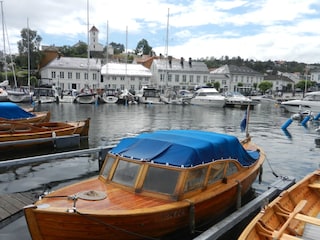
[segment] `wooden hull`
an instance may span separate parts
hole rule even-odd
[[[290,239],[294,240],[303,239],[313,239],[315,240],[319,238],[320,228],[320,222],[319,218],[320,208],[320,170],[317,170],[309,175],[287,190],[282,193],[260,212],[251,222],[242,233],[239,239],[242,240],[246,239],[250,240],[269,239]],[[311,228],[314,232],[312,234]]]
[[[56,136],[67,136],[75,134],[79,134],[81,136],[88,136],[89,124],[89,119],[84,121],[70,122],[46,122],[34,124],[28,123],[13,123],[9,121],[0,121],[0,147],[1,151],[6,151],[6,152],[19,149],[24,149],[33,147],[43,145],[52,144],[51,138],[54,138]],[[23,141],[26,140],[35,140],[34,142],[30,141]],[[35,141],[40,139],[42,141]],[[14,145],[10,143],[14,143]]]
[[[0,118],[0,121],[9,121],[13,123],[36,123],[49,122],[50,120],[51,115],[50,112],[46,111],[42,112],[31,112],[35,115],[34,117],[19,119],[12,120],[4,119]]]
[[[264,157],[253,166],[245,169],[224,182],[219,182],[180,200],[166,199],[142,195],[132,192],[113,184],[109,184],[100,176],[61,189],[54,192],[36,203],[24,209],[29,229],[33,239],[138,239],[157,238],[170,235],[178,231],[187,232],[203,224],[216,221],[223,214],[236,205],[238,189],[241,189],[241,195],[245,194],[250,188],[259,173]],[[72,200],[72,196],[84,191],[98,193],[106,193],[106,198],[94,201],[86,200],[79,198]]]

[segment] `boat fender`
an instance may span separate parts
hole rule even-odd
[[[281,129],[285,130],[285,128],[286,130],[288,126],[293,122],[292,118],[289,118],[281,127]]]
[[[259,178],[258,178],[259,180],[259,184],[261,184],[262,180],[263,169],[262,164],[259,169]]]
[[[191,200],[187,199],[184,200],[186,201],[190,204],[189,207],[189,222],[190,232],[192,235],[195,231],[195,208],[194,204]]]
[[[301,123],[302,126],[306,126],[305,125],[310,119],[310,115],[307,115],[303,120]]]
[[[318,113],[314,118],[314,120],[319,120],[320,116],[320,113]]]

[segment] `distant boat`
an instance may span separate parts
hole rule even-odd
[[[173,90],[172,88],[166,88],[163,94],[160,94],[160,97],[161,101],[167,104],[184,105],[190,104],[191,100],[191,99],[193,95],[191,93],[190,95],[185,92],[188,90],[183,90],[183,92]],[[184,94],[181,94],[182,93]]]
[[[252,143],[250,137],[240,142],[236,137],[229,135],[197,130],[161,130],[153,132],[144,133],[132,138],[125,138],[114,148],[108,152],[99,175],[95,177],[56,190],[46,195],[42,195],[38,201],[24,208],[24,212],[32,239],[120,239],[167,239],[178,231],[185,233],[192,233],[205,224],[215,222],[236,205],[237,199],[246,194],[260,172],[265,156],[263,150]]]
[[[81,104],[93,104],[97,102],[98,100],[98,96],[93,90],[86,87],[85,89],[84,87],[76,97],[76,102],[80,103]]]
[[[194,95],[190,102],[194,105],[202,105],[206,106],[217,107],[221,108],[225,106],[226,98],[219,93],[215,88],[205,87],[203,88],[201,88],[195,91]]]
[[[33,99],[34,102],[40,104],[53,103],[57,103],[59,98],[59,96],[57,90],[52,86],[42,86],[40,87],[34,88]]]
[[[250,98],[245,96],[238,92],[227,92],[223,95],[225,95],[226,99],[225,107],[238,108],[247,108],[247,107],[249,104],[252,109],[253,107],[253,106],[257,104],[257,102],[253,102]]]
[[[118,91],[117,93],[116,89],[105,89],[105,90],[102,95],[101,98],[102,102],[107,103],[113,103],[113,104],[118,102],[119,98],[118,95]]]
[[[305,177],[294,185],[280,194],[279,196],[266,206],[262,206],[261,210],[247,226],[238,239],[241,240],[254,240],[277,239],[282,239],[295,240],[304,239],[315,240],[319,239],[319,231],[320,221],[319,217],[320,211],[320,197],[319,193],[320,185],[320,173],[319,169]]]
[[[146,104],[165,104],[163,103],[165,102],[161,101],[160,94],[160,90],[157,89],[152,87],[143,87],[138,94],[138,99],[139,103]]]
[[[8,96],[8,100],[15,103],[30,102],[32,102],[32,95],[27,88],[22,87],[20,88],[9,89],[7,90]]]
[[[318,113],[320,113],[320,91],[316,91],[312,92],[306,93],[305,97],[302,99],[291,100],[282,102],[280,106],[289,112],[296,113],[307,110],[317,114]]]

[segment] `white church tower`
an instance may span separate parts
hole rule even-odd
[[[99,33],[98,29],[94,26],[90,29],[89,34],[90,40],[89,42],[90,44],[89,48],[91,52],[102,52],[103,50],[103,45],[99,43]]]

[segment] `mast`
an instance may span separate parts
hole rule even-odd
[[[89,82],[90,66],[90,48],[89,43],[90,45],[89,36],[89,0],[87,0],[87,76],[88,74],[87,78],[88,82],[87,82],[89,86]]]
[[[27,17],[27,43],[28,55],[27,53],[28,57],[27,56],[28,60],[28,87],[29,89],[28,89],[30,93],[30,46],[29,33],[29,20]]]
[[[108,54],[109,46],[108,48],[109,42],[109,36],[108,38],[109,32],[109,24],[107,20],[107,41],[106,46],[107,44],[106,49],[106,81],[108,81],[108,58],[109,52]]]
[[[167,22],[166,35],[165,52],[166,69],[166,78],[165,76],[166,82],[166,87],[168,87],[169,74],[168,71],[168,59],[169,61],[168,51],[169,39],[168,41],[169,35],[169,9],[168,7]]]
[[[5,80],[7,80],[8,79],[7,70],[6,53],[6,49],[5,36],[4,19],[3,6],[3,1],[1,1],[1,9],[2,21],[2,25],[3,41],[3,57],[5,73]]]

